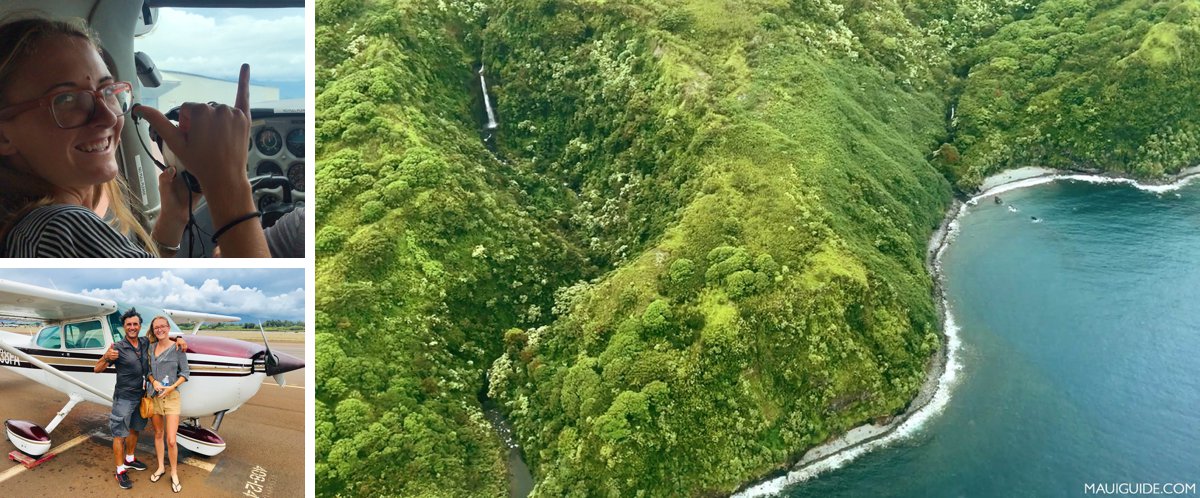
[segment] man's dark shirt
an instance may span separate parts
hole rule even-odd
[[[115,347],[119,353],[119,358],[111,364],[116,367],[116,382],[113,395],[114,399],[118,398],[130,400],[139,400],[144,394],[144,385],[145,379],[144,360],[147,352],[149,341],[144,337],[138,338],[138,347],[134,347],[127,338],[122,337],[121,341],[117,343]]]

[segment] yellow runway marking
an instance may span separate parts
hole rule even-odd
[[[60,454],[89,439],[91,435],[85,434],[77,437],[57,447],[50,450],[49,453]],[[18,463],[0,475],[0,484],[28,469],[23,465]]]
[[[215,464],[204,461],[191,457],[187,457],[178,462],[180,463],[193,466],[201,469],[211,473],[215,469]]]

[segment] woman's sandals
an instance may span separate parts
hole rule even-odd
[[[177,493],[181,492],[182,488],[178,481],[178,477],[173,475],[171,478],[172,484],[172,492]]]
[[[150,476],[150,482],[155,483],[153,482],[158,482],[165,474],[166,470],[161,470]]]

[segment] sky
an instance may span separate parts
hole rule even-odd
[[[149,55],[160,70],[179,71],[232,81],[236,81],[241,64],[245,62],[251,65],[252,83],[280,87],[282,99],[304,97],[305,66],[305,33],[304,10],[300,8],[275,9],[184,9],[163,7],[159,11],[158,22],[152,32],[135,40],[135,49]]]
[[[304,269],[0,269],[0,278],[18,282],[125,302],[132,304],[144,303],[166,308],[237,316],[244,321],[268,320],[272,319],[304,321]]]

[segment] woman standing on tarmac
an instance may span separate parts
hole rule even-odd
[[[169,340],[170,328],[168,320],[162,316],[158,316],[151,320],[151,332],[149,339],[151,346],[150,354],[146,355],[147,369],[147,378],[151,386],[147,393],[154,396],[154,414],[152,420],[155,431],[155,445],[159,469],[150,477],[150,482],[157,482],[165,474],[164,465],[164,446],[168,449],[171,475],[172,489],[176,494],[182,490],[177,473],[177,463],[178,453],[176,438],[181,410],[181,403],[178,387],[189,379],[190,373],[185,353]]]

